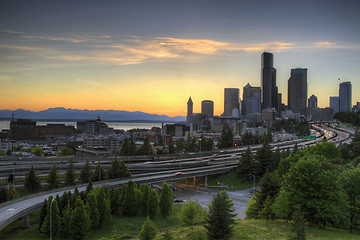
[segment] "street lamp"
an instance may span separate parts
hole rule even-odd
[[[201,156],[201,143],[202,139],[200,138],[199,138],[200,152],[200,158]]]
[[[51,202],[50,209],[50,240],[52,240],[52,205],[55,199],[54,197]]]
[[[253,177],[253,186],[252,191],[254,197],[255,188],[256,176],[252,174],[249,174],[250,177]]]

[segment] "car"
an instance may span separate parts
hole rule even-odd
[[[184,173],[182,172],[177,172],[173,175],[184,175]]]
[[[185,202],[185,200],[179,199],[174,199],[173,202],[176,203],[180,203]]]

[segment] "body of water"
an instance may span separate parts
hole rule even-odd
[[[160,127],[161,129],[162,123],[147,123],[119,122],[104,122],[111,128],[113,128],[117,130],[125,130],[125,131],[136,128],[143,129],[150,129],[153,127]],[[62,124],[74,126],[76,129],[76,122],[72,122],[62,121],[58,122],[48,121],[37,121],[36,124],[38,126],[50,124]],[[10,121],[0,121],[0,131],[4,129],[10,129]]]

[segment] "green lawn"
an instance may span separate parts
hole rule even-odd
[[[219,185],[216,183],[219,182],[220,182],[226,185],[228,185],[229,191],[243,190],[244,189],[252,188],[253,184],[253,180],[249,178],[249,181],[245,181],[237,177],[235,171],[229,172],[231,173],[221,175],[211,176],[208,177],[208,185],[213,186]],[[258,184],[258,181],[255,183]]]

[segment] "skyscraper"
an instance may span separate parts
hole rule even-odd
[[[339,98],[338,96],[331,96],[329,102],[330,100],[329,105],[329,107],[333,109],[333,112],[334,114],[340,111],[340,107]]]
[[[318,100],[316,96],[314,95],[312,95],[308,100],[308,115],[310,118],[311,119],[315,121],[318,120],[318,111],[317,113],[318,105]]]
[[[240,105],[239,100],[240,102],[239,95],[239,89],[237,88],[225,88],[224,91],[224,111],[223,115],[226,116],[232,116],[233,114],[233,109],[237,109],[234,111],[240,111]]]
[[[273,66],[273,53],[263,52],[262,55],[262,80],[261,84],[262,88],[262,97],[261,95],[262,103],[262,109],[273,108],[274,108],[278,111],[279,109],[277,105],[278,101],[278,90],[276,86],[276,70]]]
[[[193,103],[191,97],[189,97],[189,99],[187,103],[187,116],[191,116],[193,113]]]
[[[207,116],[208,118],[212,118],[214,115],[214,102],[210,100],[203,100],[201,103],[201,114]]]
[[[303,115],[306,115],[307,111],[307,69],[303,68],[297,68],[295,69],[291,69],[291,76],[288,81],[288,107],[291,111],[295,113],[299,113]]]
[[[260,113],[261,109],[261,88],[259,87],[253,87],[248,83],[243,89],[243,93],[242,110],[242,114],[246,116],[247,116],[253,113]]]
[[[351,110],[352,106],[352,86],[351,82],[341,82],[339,86],[339,96],[340,112],[346,112]]]

